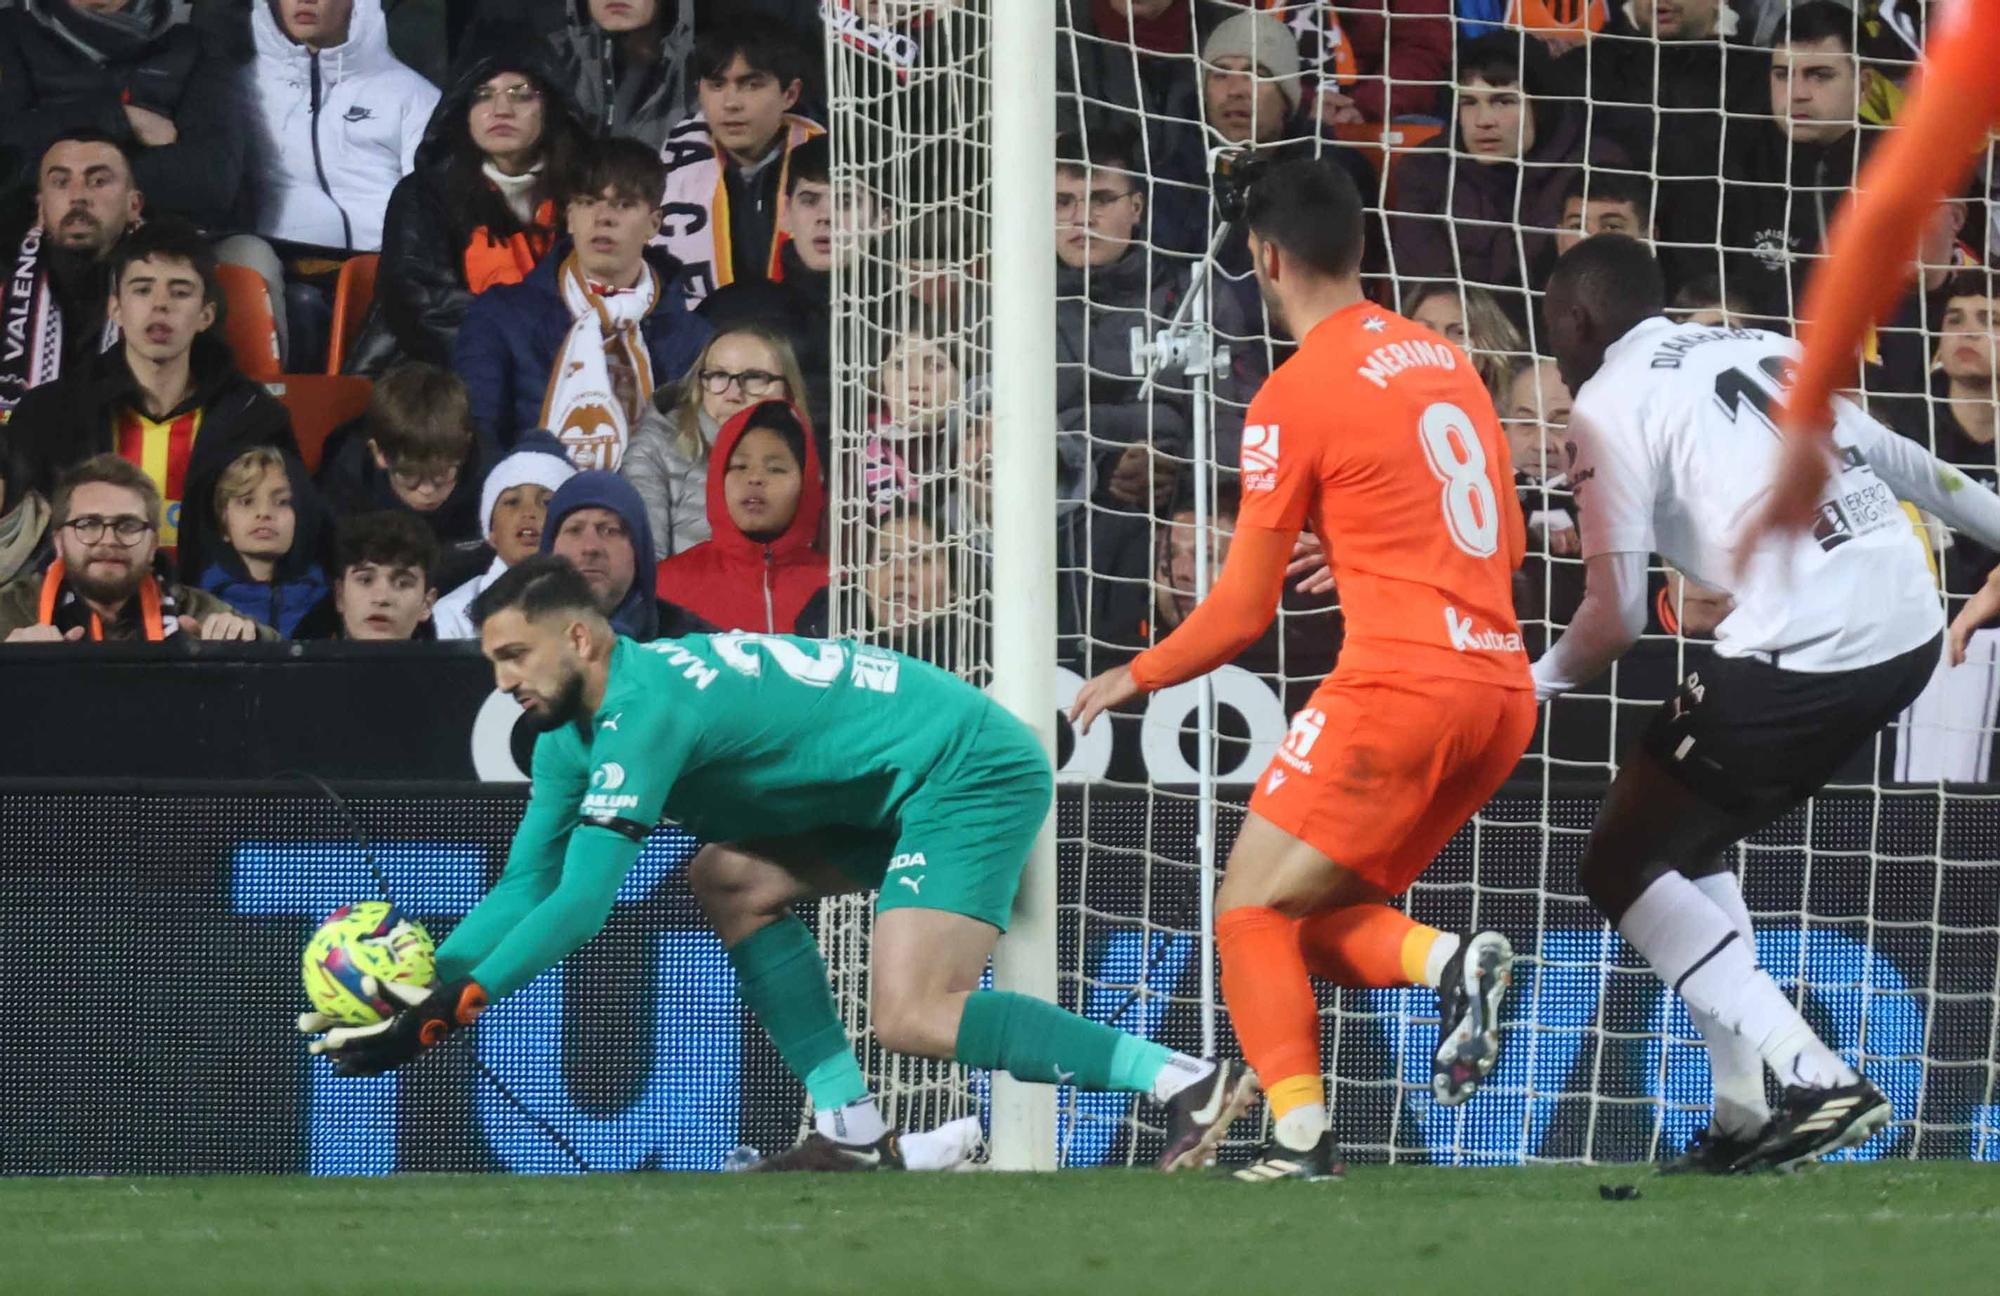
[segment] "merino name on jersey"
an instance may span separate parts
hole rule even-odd
[[[1452,370],[1457,368],[1457,350],[1449,344],[1422,340],[1389,342],[1375,349],[1356,372],[1380,389],[1387,389],[1389,378],[1408,369],[1420,367],[1433,367]]]

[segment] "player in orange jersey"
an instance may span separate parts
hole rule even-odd
[[[1802,304],[1799,336],[1805,350],[1777,420],[1787,439],[1770,495],[1745,540],[1744,553],[1777,530],[1804,530],[1815,520],[1831,471],[1832,395],[1853,382],[1859,349],[1870,327],[1882,321],[1902,296],[1912,276],[1919,234],[1929,213],[1945,195],[1960,192],[1986,138],[2000,122],[2000,0],[1956,0],[1938,14],[1917,84],[1896,128],[1860,173],[1855,191],[1839,211],[1827,243],[1827,260],[1812,273]],[[2000,610],[2000,587],[1993,588],[1969,610],[1985,618]],[[1882,274],[1884,264],[1902,267],[1899,274]]]
[[[1248,186],[1243,212],[1259,285],[1274,315],[1301,344],[1252,400],[1242,443],[1242,503],[1228,557],[1214,589],[1172,636],[1080,690],[1070,716],[1084,730],[1100,712],[1219,667],[1259,638],[1271,621],[1302,526],[1324,543],[1347,627],[1338,667],[1294,719],[1288,736],[1255,790],[1216,902],[1222,989],[1236,1032],[1275,1116],[1273,1142],[1237,1177],[1254,1181],[1327,1176],[1334,1162],[1311,973],[1356,988],[1428,984],[1440,990],[1441,1027],[1432,1088],[1439,1103],[1464,1102],[1498,1057],[1497,1010],[1508,983],[1512,949],[1497,931],[1459,937],[1417,923],[1390,906],[1514,769],[1535,728],[1536,702],[1512,604],[1511,579],[1526,546],[1507,445],[1489,397],[1464,353],[1426,329],[1367,302],[1361,291],[1362,203],[1350,181],[1332,167],[1303,159],[1274,165]],[[1169,1131],[1169,1160],[1202,1164],[1250,1095]]]

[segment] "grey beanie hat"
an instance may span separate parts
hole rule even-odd
[[[1238,13],[1219,24],[1210,34],[1202,49],[1202,61],[1212,67],[1220,58],[1234,56],[1245,58],[1266,77],[1275,80],[1290,113],[1298,109],[1302,93],[1302,64],[1295,36],[1279,20],[1267,13],[1248,11]]]

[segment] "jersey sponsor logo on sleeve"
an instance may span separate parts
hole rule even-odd
[[[1453,606],[1447,605],[1443,611],[1450,641],[1454,649],[1460,652],[1500,652],[1519,653],[1524,651],[1522,636],[1517,632],[1504,633],[1491,629],[1478,630],[1470,616],[1461,616]]]
[[[589,781],[591,791],[583,798],[582,813],[585,818],[613,816],[620,811],[636,808],[640,802],[637,796],[619,793],[627,780],[627,773],[622,765],[617,762],[608,761],[592,770]]]
[[[1242,491],[1270,492],[1276,489],[1280,449],[1280,427],[1276,424],[1245,426],[1241,444]]]
[[[927,860],[923,852],[899,853],[893,857],[884,872],[894,872],[911,869],[918,869],[927,867]]]

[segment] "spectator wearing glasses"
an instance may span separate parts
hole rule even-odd
[[[477,539],[484,534],[477,511],[481,487],[469,395],[463,382],[452,372],[430,364],[410,363],[393,368],[375,385],[368,412],[359,426],[348,431],[320,471],[319,485],[335,515],[342,518],[380,511],[404,511],[419,517],[442,545]]]
[[[744,324],[714,335],[691,372],[683,381],[660,388],[640,424],[619,470],[641,496],[661,558],[671,557],[711,538],[707,499],[709,459],[722,425],[740,410],[765,399],[799,401],[805,383],[785,338],[764,324]]]
[[[246,450],[261,444],[297,453],[288,413],[275,397],[237,371],[229,347],[214,334],[220,298],[215,257],[206,241],[182,219],[163,218],[140,227],[119,243],[111,258],[108,320],[120,330],[120,344],[27,393],[0,434],[0,472],[12,486],[49,493],[63,469],[99,453],[118,453],[146,472],[165,503],[156,544],[174,552],[184,571],[202,572],[212,557],[213,514],[207,505],[221,471]],[[183,517],[182,500],[194,501]]]
[[[1144,404],[1136,400],[1144,377],[1132,373],[1131,332],[1137,327],[1150,336],[1172,318],[1177,295],[1167,264],[1157,264],[1142,240],[1146,210],[1134,137],[1120,129],[1101,126],[1086,141],[1065,135],[1058,142],[1055,188],[1057,235],[1057,403],[1064,477],[1074,478],[1090,457],[1098,496],[1113,506],[1153,513],[1169,504],[1178,455],[1186,454],[1190,435],[1185,397],[1174,399],[1173,390],[1183,380],[1163,375],[1160,392]]]
[[[0,590],[0,635],[6,643],[157,642],[182,634],[210,640],[276,639],[275,632],[244,617],[212,594],[174,582],[158,545],[164,514],[159,489],[145,472],[118,455],[97,454],[66,471],[54,493],[53,558],[44,568],[20,576]]]
[[[808,390],[785,395],[806,412],[813,428],[824,438],[830,416],[831,282],[836,249],[833,237],[836,198],[831,182],[829,141],[822,134],[792,149],[786,179],[786,199],[780,215],[783,236],[777,273],[771,280],[740,280],[712,293],[701,304],[700,315],[720,332],[742,324],[760,324],[777,330],[786,338]],[[855,207],[842,224],[864,236],[875,227],[878,212],[870,192],[857,182],[853,187]],[[853,241],[839,255],[852,256]]]
[[[586,131],[552,75],[532,54],[525,58],[486,57],[473,65],[444,97],[418,150],[415,171],[397,183],[386,212],[375,314],[349,363],[350,371],[377,374],[398,358],[448,365],[456,337],[474,297],[495,285],[521,282],[552,249],[560,230],[560,208]]]
[[[495,286],[474,299],[455,343],[454,367],[470,389],[483,462],[496,462],[530,428],[553,431],[579,469],[616,470],[654,391],[689,370],[712,329],[691,310],[681,265],[662,250],[649,246],[659,229],[665,170],[653,151],[633,140],[597,141],[587,149],[565,215],[568,236],[521,283]]]

